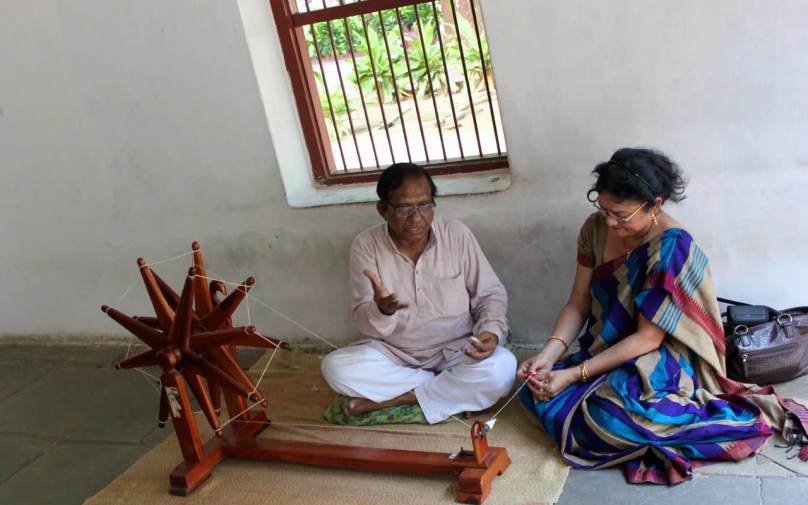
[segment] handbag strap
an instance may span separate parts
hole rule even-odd
[[[729,305],[744,306],[751,306],[751,304],[744,302],[736,301],[720,297],[717,298],[718,302],[724,303]]]

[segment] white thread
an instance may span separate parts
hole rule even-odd
[[[152,375],[144,371],[139,368],[133,368],[136,370],[140,372],[151,386],[155,389],[158,394],[158,395],[162,393],[161,392],[159,388],[153,384],[151,380],[149,380],[149,376],[150,377],[157,379],[157,383],[161,385],[161,381]]]
[[[199,268],[206,273],[206,276],[209,273],[217,277],[221,277],[214,273],[209,271],[205,266],[201,265],[198,264],[194,262],[193,265],[198,268]]]
[[[305,331],[333,347],[338,350],[344,352],[344,351],[332,343],[321,337],[312,331],[306,328],[300,324],[268,305],[253,296],[253,300],[267,308],[283,318],[299,327]]]
[[[254,389],[251,394],[255,394],[258,390],[258,386],[259,386],[276,353],[277,353],[278,347],[276,346],[266,365],[257,382]]]
[[[252,296],[253,300],[267,308],[288,321],[331,346],[337,350],[342,351],[342,349],[305,327],[290,318],[277,310],[258,299]],[[199,277],[209,280],[218,281],[227,284],[240,287],[244,286],[246,289],[246,284],[237,284],[206,276],[196,275]],[[249,322],[249,305],[247,306],[248,318],[248,324]],[[244,289],[245,294],[249,297],[248,292]]]
[[[213,277],[196,274],[195,277],[197,277],[202,278],[207,280],[220,282],[226,285],[240,287],[243,285],[242,284],[225,281],[224,280]]]
[[[530,379],[530,377],[528,377],[528,379],[521,385],[510,399],[490,418],[488,422],[489,422],[496,419],[496,418],[513,399],[518,395],[521,390],[527,383]]]
[[[241,412],[237,414],[232,418],[224,423],[220,425],[219,429],[223,428],[227,425],[236,420],[236,418],[259,405],[261,403],[257,402],[250,406],[248,407]]]
[[[279,345],[263,335],[256,331],[254,334],[259,336],[259,337],[263,339],[267,342],[271,344],[277,349],[279,346]]]
[[[120,303],[123,299],[129,292],[134,286],[137,282],[137,279],[136,279],[123,294],[118,300],[115,305],[119,305]],[[108,307],[107,311],[107,313],[109,309]]]
[[[150,377],[158,382],[158,383],[161,382],[161,379],[145,371],[138,367],[139,368],[134,368],[146,376]]]
[[[455,433],[432,433],[425,431],[418,431],[406,430],[390,429],[388,425],[376,425],[379,429],[357,426],[346,426],[330,424],[324,424],[320,425],[314,424],[287,423],[271,421],[256,421],[248,420],[239,422],[255,424],[266,424],[274,426],[288,426],[293,427],[316,428],[344,429],[374,432],[389,432],[402,434],[425,435],[436,435],[452,437],[465,436],[465,434]]]
[[[197,264],[195,263],[194,265],[200,268],[205,271],[206,275],[209,274],[215,276],[213,277],[221,278],[223,277],[211,271],[205,267]],[[219,281],[227,284],[236,285],[234,284],[229,282],[223,281]],[[217,279],[212,279],[215,280],[219,280]]]
[[[472,427],[471,425],[463,421],[454,415],[451,416],[451,417],[462,424],[470,428]]]
[[[274,357],[279,347],[276,344],[275,348],[255,386],[254,390],[250,394],[250,396],[256,393],[260,384]],[[232,418],[220,426],[220,430],[222,428],[234,420],[242,414],[260,404],[260,402],[257,402]],[[266,340],[266,338],[259,334],[257,334]]]
[[[248,322],[248,326],[252,325],[251,324],[250,312],[249,305],[249,295],[247,291],[245,290],[245,297],[246,310]]]
[[[188,255],[193,254],[194,250],[165,260],[153,262],[151,263],[145,264],[139,268],[141,269],[145,267],[150,267],[154,265],[165,263],[181,258]]]
[[[336,349],[342,351],[339,347],[328,341],[307,328],[303,326],[277,310],[258,299],[252,296],[253,300],[267,308],[283,318],[299,327],[305,331],[326,343]],[[196,275],[207,280],[214,280],[226,284],[240,287],[245,284],[238,284],[232,283],[216,278],[206,276]],[[248,320],[249,325],[249,303],[247,306]],[[206,269],[206,274],[209,273],[216,275],[212,272]],[[249,295],[245,288],[245,293],[249,300]]]
[[[127,351],[125,355],[124,359],[128,358],[130,355],[132,344],[133,339],[134,335],[131,335],[129,341]]]

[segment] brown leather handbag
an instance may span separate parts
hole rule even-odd
[[[718,297],[718,301],[730,305],[729,310],[721,315],[726,317],[724,324],[727,346],[726,357],[728,377],[744,383],[769,384],[787,381],[808,373],[808,307],[797,307],[779,311],[765,306],[755,306]],[[732,309],[739,307],[747,310],[734,310],[737,314],[734,318]]]

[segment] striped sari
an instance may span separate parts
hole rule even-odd
[[[555,369],[574,367],[637,331],[638,313],[667,332],[659,349],[629,361],[590,382],[574,384],[549,401],[539,402],[527,388],[521,389],[520,400],[536,416],[561,449],[564,459],[576,468],[596,469],[625,464],[628,481],[675,484],[690,478],[692,468],[715,462],[740,460],[761,449],[774,430],[796,421],[808,425],[805,406],[780,398],[771,387],[760,389],[727,379],[724,360],[725,344],[718,304],[714,292],[707,258],[684,229],[669,229],[634,251],[627,260],[624,256],[602,263],[607,228],[603,217],[596,214],[587,219],[579,238],[578,263],[594,269],[591,284],[592,306],[585,333],[579,339],[581,351],[555,365]]]

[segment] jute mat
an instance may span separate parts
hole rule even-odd
[[[458,477],[399,474],[331,468],[273,462],[226,459],[214,468],[211,478],[186,499],[168,495],[168,474],[182,459],[176,437],[171,435],[95,496],[86,501],[84,505],[127,504],[171,505],[266,504],[340,504],[375,505],[400,503],[432,505],[442,503],[455,503]],[[296,352],[279,351],[273,356],[269,352],[249,371],[253,381],[258,380],[268,361],[272,359],[259,386],[269,403],[267,414],[273,424],[260,436],[370,447],[456,453],[461,447],[471,450],[470,429],[456,421],[435,425],[390,425],[365,428],[332,426],[321,419],[322,414],[335,395],[320,374],[321,356]],[[490,446],[506,447],[512,464],[503,475],[496,478],[486,504],[549,504],[557,501],[569,470],[551,439],[515,398],[500,415],[488,438]],[[212,431],[201,413],[196,418],[203,443],[212,436]],[[510,396],[480,415],[478,419],[487,420]]]

